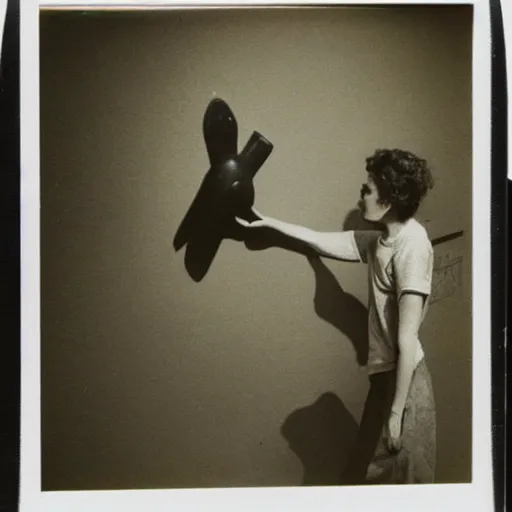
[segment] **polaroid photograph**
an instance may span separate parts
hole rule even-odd
[[[455,506],[492,511],[490,379],[490,55],[489,2],[283,2],[243,4],[196,2],[80,2],[47,0],[22,4],[21,73],[22,251],[22,414],[20,503],[22,512],[79,510],[369,510],[446,510]]]

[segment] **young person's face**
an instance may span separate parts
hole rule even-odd
[[[390,205],[387,205],[380,202],[379,194],[376,186],[369,173],[368,175],[367,182],[362,185],[361,190],[361,197],[359,202],[359,206],[364,219],[371,222],[381,222],[383,218],[390,209]]]

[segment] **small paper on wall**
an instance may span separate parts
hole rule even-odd
[[[463,277],[463,266],[464,260],[462,243],[463,236],[457,238],[434,246],[434,264],[432,284],[431,304],[441,301],[459,294],[461,290]]]

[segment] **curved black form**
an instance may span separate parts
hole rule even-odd
[[[222,241],[233,226],[234,215],[250,218],[255,195],[253,179],[273,150],[273,144],[255,130],[242,150],[238,155],[238,125],[232,110],[224,100],[215,97],[207,106],[203,120],[203,133],[210,163],[210,167],[201,184],[198,192],[176,233],[173,244],[176,251],[187,245],[185,264],[190,276],[196,281],[200,281],[208,270]]]

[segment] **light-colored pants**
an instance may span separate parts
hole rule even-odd
[[[403,417],[400,450],[395,453],[389,452],[386,436],[386,425],[390,412],[396,384],[396,370],[370,376],[371,386],[365,406],[360,426],[356,445],[351,462],[347,468],[343,483],[357,485],[434,483],[436,444],[436,419],[434,397],[431,379],[425,360],[421,360],[415,370],[412,377]]]

